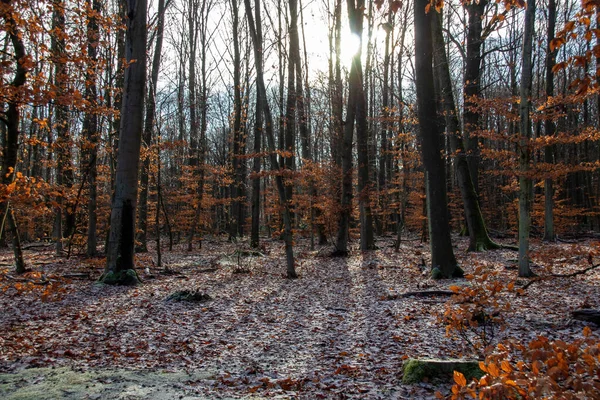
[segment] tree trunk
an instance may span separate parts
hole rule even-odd
[[[436,76],[440,83],[440,96],[450,141],[451,153],[455,155],[455,162],[457,177],[463,203],[470,238],[469,251],[482,251],[488,249],[496,249],[501,247],[492,241],[489,237],[480,208],[474,183],[469,170],[468,158],[461,140],[460,124],[457,113],[452,90],[452,84],[442,30],[442,14],[433,13],[432,29]]]
[[[89,191],[87,208],[88,216],[87,239],[87,255],[91,257],[97,254],[97,156],[97,148],[100,135],[98,131],[98,116],[93,109],[87,111],[83,124],[83,130],[89,142],[89,149],[85,152],[88,165],[88,179]],[[91,4],[88,1],[87,8],[92,12],[87,24],[87,37],[89,64],[86,74],[86,97],[91,104],[97,104],[97,49],[99,38],[99,29],[96,15],[99,15],[101,6],[99,0],[93,0]]]
[[[251,211],[252,215],[251,230],[251,247],[255,248],[259,248],[260,218],[260,181],[261,159],[259,155],[261,150],[263,123],[263,116],[264,104],[266,100],[258,90],[256,96],[256,108],[254,138],[254,147],[253,170],[254,176],[252,180],[252,188]],[[262,25],[260,21],[260,1],[255,1],[255,12],[257,24],[256,27],[256,44],[258,51],[255,55],[255,62],[257,71],[263,71],[262,44],[263,40],[262,31]]]
[[[148,211],[149,173],[151,157],[151,148],[153,132],[156,122],[156,95],[162,48],[164,27],[165,0],[159,0],[157,14],[156,41],[152,64],[150,84],[148,91],[142,143],[146,150],[146,153],[142,163],[140,182],[139,217],[138,215],[139,231],[137,241],[140,243],[137,252],[147,252]],[[157,209],[159,208],[157,203]]]
[[[239,18],[238,14],[239,6],[238,0],[231,0],[233,25],[233,49],[234,56],[233,63],[234,107],[232,141],[230,154],[233,173],[233,181],[230,187],[231,204],[230,223],[230,240],[234,240],[238,237],[242,222],[240,219],[242,203],[240,196],[241,178],[240,173],[242,160],[241,155],[242,133],[242,112],[241,61],[239,37]]]
[[[127,16],[126,53],[127,68],[125,70],[125,76],[121,114],[121,120],[114,193],[112,202],[111,221],[107,253],[107,264],[101,281],[111,284],[138,284],[139,280],[134,269],[135,214],[137,203],[138,173],[140,157],[141,138],[143,127],[143,114],[145,95],[146,67],[146,49],[147,27],[146,12],[147,0],[127,0],[126,7]]]
[[[545,93],[548,100],[554,96],[554,76],[553,69],[556,62],[557,49],[552,49],[550,45],[555,35],[556,13],[556,0],[548,0],[548,16],[546,62],[546,68]],[[544,195],[545,203],[544,207],[545,211],[544,216],[544,240],[553,242],[556,238],[554,227],[554,203],[553,198],[554,194],[553,181],[552,177],[547,177],[544,182]],[[554,164],[554,145],[544,147],[544,160],[546,164]],[[555,131],[555,124],[548,116],[544,122],[545,135],[550,137],[554,135]]]
[[[425,168],[428,226],[432,259],[433,277],[448,278],[462,276],[463,272],[458,266],[453,251],[450,230],[445,178],[445,164],[441,152],[442,136],[437,123],[437,113],[434,89],[432,33],[431,28],[433,13],[424,11],[429,0],[416,0],[414,4],[415,24],[415,62],[416,84],[419,129],[423,163]],[[434,270],[439,269],[439,274]]]
[[[2,0],[4,6],[0,13],[6,24],[7,32],[14,50],[15,74],[10,85],[15,94],[5,99],[7,105],[3,121],[6,127],[6,135],[4,139],[2,156],[2,171],[13,171],[11,172],[2,172],[0,180],[3,185],[9,185],[14,181],[18,157],[20,131],[19,90],[24,86],[28,72],[25,61],[27,57],[21,33],[13,15],[17,12],[13,7],[10,0]],[[26,272],[19,234],[13,212],[8,200],[0,202],[0,215],[7,220],[12,235],[13,245],[13,251],[15,259],[16,273],[22,273]]]
[[[357,147],[358,161],[358,197],[360,217],[360,250],[374,250],[373,220],[370,203],[370,196],[371,184],[369,171],[368,142],[369,137],[367,119],[367,108],[362,69],[360,45],[358,52],[353,56],[349,79],[349,96],[347,118],[345,130],[351,132],[344,135],[351,137],[355,122],[356,124]],[[359,38],[362,44],[363,22],[363,17],[365,4],[364,0],[349,0],[347,4],[351,32]],[[350,152],[353,150],[350,143]]]
[[[283,179],[281,175],[277,174],[275,178],[280,201],[283,206],[284,234],[287,270],[287,278],[292,279],[297,278],[293,249],[293,241],[291,219],[287,201]],[[263,110],[265,120],[267,137],[269,146],[269,155],[272,171],[279,171],[279,165],[276,154],[275,138],[273,130],[273,120],[268,101],[264,101]],[[262,44],[258,40],[256,26],[261,23],[259,13],[257,13],[256,25],[249,0],[244,0],[246,12],[251,38],[254,45],[254,50],[255,60],[261,57],[261,52]],[[261,68],[261,63],[256,63],[256,76],[257,90],[264,99],[266,99],[266,88],[264,83],[263,72]],[[259,4],[260,0],[255,0],[255,4]]]
[[[75,216],[72,205],[65,202],[66,192],[73,186],[73,171],[71,163],[71,148],[72,144],[70,139],[67,106],[61,98],[67,95],[68,74],[65,59],[65,6],[62,0],[53,0],[53,32],[51,40],[51,45],[54,68],[54,74],[53,78],[57,96],[55,100],[53,125],[57,132],[57,139],[54,145],[56,156],[56,182],[63,194],[56,199],[57,205],[55,212],[54,234],[57,256],[63,251],[63,238],[70,237],[71,233],[75,228]],[[63,213],[66,219],[63,226]]]
[[[481,69],[482,59],[481,50],[483,42],[482,31],[483,15],[489,0],[481,0],[477,2],[473,1],[466,5],[468,16],[468,26],[466,44],[466,61],[464,76],[464,108],[463,113],[464,133],[464,137],[469,165],[469,169],[476,192],[479,193],[479,138],[473,134],[479,129],[480,117],[480,113],[476,110],[477,104],[477,98],[481,92]]]
[[[531,154],[530,143],[532,132],[530,120],[530,102],[532,79],[532,52],[536,5],[534,0],[529,0],[526,8],[523,44],[519,111],[520,119],[520,137],[518,149],[519,157],[519,268],[519,277],[528,277],[533,276],[529,263],[529,237],[531,225],[531,213],[533,188],[531,178],[529,174]]]

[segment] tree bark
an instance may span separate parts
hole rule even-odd
[[[7,33],[14,50],[15,74],[10,84],[14,93],[6,99],[7,105],[5,113],[2,120],[6,127],[6,134],[4,138],[2,157],[2,166],[1,183],[6,186],[11,184],[15,178],[19,147],[20,103],[20,97],[19,92],[25,84],[28,71],[26,64],[27,56],[21,33],[13,16],[16,11],[10,0],[2,0],[3,7],[0,13],[6,24]],[[26,271],[16,220],[8,200],[0,202],[0,212],[3,218],[7,219],[12,236],[16,273],[22,273]]]
[[[480,113],[476,110],[477,104],[477,98],[481,92],[481,71],[482,57],[481,50],[484,40],[482,37],[482,30],[483,16],[489,0],[471,1],[466,6],[468,17],[468,23],[466,45],[466,54],[464,78],[464,108],[463,113],[464,137],[469,165],[469,169],[476,192],[479,193],[479,138],[473,134],[479,129],[480,117]]]
[[[432,29],[436,76],[440,83],[440,93],[439,93],[450,141],[451,152],[455,157],[454,161],[466,219],[470,238],[469,251],[480,251],[501,248],[498,244],[494,243],[489,237],[480,208],[476,190],[469,169],[468,158],[461,139],[461,130],[452,90],[452,84],[447,56],[445,49],[442,28],[442,14],[433,13],[432,19]]]
[[[252,188],[251,211],[252,215],[251,230],[251,247],[255,248],[259,248],[260,218],[260,181],[261,159],[259,155],[261,151],[263,124],[263,116],[264,104],[266,100],[258,90],[256,96],[256,108],[254,135],[254,149],[253,170],[254,176],[252,180]],[[262,44],[263,40],[262,31],[262,25],[260,21],[260,1],[255,1],[256,29],[256,46],[258,46],[258,52],[255,53],[255,63],[257,71],[263,71],[263,57]]]
[[[536,5],[534,0],[528,0],[525,18],[522,58],[522,66],[519,109],[520,123],[520,137],[518,149],[519,161],[519,277],[530,277],[534,275],[530,268],[529,261],[529,239],[531,224],[531,214],[533,187],[531,178],[529,174],[531,154],[530,143],[532,132],[530,120],[530,102],[532,79],[532,52]]]
[[[83,130],[89,143],[89,147],[85,152],[85,158],[87,162],[89,191],[87,207],[88,216],[87,239],[87,255],[91,257],[97,255],[97,148],[99,139],[98,124],[98,117],[95,111],[92,109],[86,112],[85,118],[83,124]],[[96,15],[100,15],[101,9],[99,0],[94,0],[85,4],[91,14],[87,24],[87,46],[89,61],[89,65],[86,74],[86,97],[91,104],[97,105],[97,49],[99,38],[99,29]]]
[[[433,57],[433,47],[431,26],[433,13],[426,13],[425,10],[428,0],[416,0],[414,4],[415,26],[415,62],[416,84],[419,130],[423,163],[425,168],[428,226],[432,259],[432,268],[439,269],[439,276],[443,278],[462,276],[463,272],[458,266],[453,251],[450,230],[445,178],[445,163],[442,157],[441,134],[437,120],[437,114],[434,87],[434,78],[432,65]]]
[[[149,173],[150,168],[152,137],[156,122],[156,96],[162,49],[164,28],[165,0],[159,0],[158,4],[156,34],[156,41],[151,70],[150,86],[148,90],[144,128],[142,143],[146,150],[146,153],[142,163],[140,181],[140,191],[138,223],[139,223],[139,233],[137,239],[139,243],[138,252],[147,252],[148,214]],[[159,208],[157,202],[157,210]]]
[[[125,70],[125,76],[121,114],[121,120],[114,193],[112,205],[110,231],[107,252],[107,261],[105,272],[101,278],[103,282],[113,284],[138,284],[139,280],[134,270],[135,265],[134,258],[135,221],[137,201],[138,174],[143,123],[143,114],[145,95],[146,67],[146,49],[147,27],[146,14],[147,0],[127,0],[126,11],[128,16],[125,46],[127,66]]]
[[[556,13],[556,0],[548,0],[548,13],[546,71],[545,88],[545,93],[548,100],[554,96],[554,76],[553,69],[556,62],[557,49],[552,49],[550,45],[555,35]],[[554,194],[553,179],[548,176],[544,181],[544,197],[545,201],[544,210],[544,240],[553,242],[556,238],[554,226],[554,203],[553,198]],[[544,153],[544,160],[546,164],[554,164],[554,154],[555,152],[554,145],[545,146]],[[554,122],[548,116],[544,122],[545,136],[553,136],[556,130]]]
[[[293,249],[293,244],[292,227],[290,213],[287,202],[284,183],[281,174],[277,173],[275,178],[280,201],[283,206],[284,234],[287,270],[287,278],[292,279],[297,278]],[[263,110],[267,137],[269,148],[269,155],[272,171],[280,172],[279,165],[276,154],[275,138],[273,130],[273,121],[270,109],[269,104],[266,100],[266,88],[264,82],[263,71],[261,67],[261,63],[256,63],[256,74],[257,90],[264,99]],[[259,13],[255,24],[250,2],[250,0],[244,0],[247,18],[251,37],[254,47],[255,62],[261,55],[262,44],[258,40],[256,25],[261,24]],[[255,0],[255,4],[259,4],[260,0]]]

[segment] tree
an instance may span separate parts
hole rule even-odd
[[[455,157],[455,166],[470,238],[469,250],[476,251],[501,248],[498,244],[494,243],[489,237],[480,208],[475,185],[472,176],[469,171],[468,157],[461,139],[461,131],[454,99],[448,60],[445,49],[442,28],[442,14],[436,12],[432,17],[432,29],[435,64],[435,74],[439,82],[439,93],[450,141],[451,150]]]
[[[437,109],[435,99],[433,65],[433,45],[431,28],[433,13],[427,13],[425,9],[429,0],[414,0],[415,27],[415,70],[416,74],[417,110],[422,158],[425,169],[428,227],[432,260],[432,268],[439,270],[439,274],[434,272],[433,277],[449,278],[462,276],[463,272],[458,266],[453,251],[450,230],[445,178],[445,163],[442,157],[441,134],[437,120]]]
[[[21,32],[14,16],[17,11],[14,8],[11,0],[2,0],[2,6],[0,13],[5,24],[4,26],[14,50],[15,73],[10,85],[12,93],[7,99],[7,108],[1,120],[6,127],[2,157],[2,172],[1,183],[7,187],[15,180],[19,146],[20,129],[20,112],[21,100],[19,92],[25,85],[31,59],[26,53]],[[2,230],[4,226],[4,221],[7,221],[12,235],[14,254],[17,274],[26,272],[17,223],[11,206],[8,200],[1,200],[0,205],[0,210],[2,217]]]
[[[97,251],[97,217],[96,213],[97,209],[97,160],[99,136],[98,127],[98,117],[95,111],[92,109],[87,111],[85,117],[83,124],[83,130],[87,135],[87,139],[89,142],[87,151],[85,152],[86,156],[89,191],[87,208],[88,218],[87,243],[87,256],[95,256]],[[97,106],[97,68],[98,60],[97,49],[99,41],[99,35],[98,16],[100,12],[100,4],[99,0],[95,0],[86,3],[86,10],[90,15],[86,28],[87,40],[87,48],[89,60],[89,66],[85,74],[86,82],[85,86],[86,92],[86,97],[91,104]]]
[[[139,229],[139,233],[137,239],[140,243],[138,252],[147,252],[148,208],[149,177],[150,163],[150,151],[153,135],[152,135],[156,122],[156,97],[163,41],[165,5],[165,0],[159,0],[157,14],[157,23],[155,35],[155,46],[151,70],[151,78],[149,82],[150,86],[147,90],[147,98],[143,137],[143,145],[146,149],[146,153],[142,163],[140,182],[139,219],[138,217]]]
[[[519,160],[519,255],[519,277],[529,277],[533,276],[529,263],[529,237],[531,226],[531,213],[533,189],[531,176],[529,175],[531,156],[530,140],[532,135],[532,131],[530,119],[530,114],[532,75],[532,54],[536,4],[534,0],[529,0],[526,7],[522,56],[522,66],[520,92],[519,115],[519,124],[520,136],[518,148]]]
[[[239,27],[239,0],[231,0],[231,8],[233,24],[233,47],[234,51],[233,62],[234,107],[233,124],[230,155],[233,172],[233,181],[230,187],[231,200],[230,229],[230,239],[233,240],[243,233],[243,207],[244,201],[241,199],[243,178],[242,169],[242,163],[246,162],[242,158],[243,141],[242,120],[242,95],[241,72],[240,30]]]
[[[291,279],[297,278],[294,259],[291,217],[286,196],[284,183],[281,174],[277,173],[275,180],[280,202],[283,206],[284,233],[283,235],[285,244],[287,271],[287,277]],[[245,7],[249,28],[250,34],[253,44],[255,59],[257,92],[266,100],[266,89],[263,76],[262,63],[256,62],[261,56],[262,43],[259,43],[256,26],[261,23],[259,13],[257,13],[256,25],[253,17],[250,0],[244,0]],[[265,125],[269,149],[269,157],[271,164],[271,168],[274,172],[279,172],[279,165],[275,151],[276,151],[274,134],[273,129],[273,120],[268,101],[264,101],[262,110],[265,121]],[[255,5],[259,6],[260,0],[255,0]]]
[[[127,26],[125,45],[127,66],[125,70],[118,152],[114,192],[111,211],[111,221],[107,252],[107,262],[105,271],[100,280],[109,284],[137,284],[139,280],[134,269],[135,218],[137,202],[138,172],[140,157],[141,139],[143,128],[143,114],[145,95],[146,73],[146,40],[147,36],[146,15],[147,0],[126,0]]]
[[[262,134],[264,122],[263,116],[264,104],[266,100],[258,89],[256,93],[255,114],[254,142],[253,153],[254,151],[253,165],[253,169],[251,207],[251,234],[250,243],[251,247],[256,248],[259,246],[260,221],[260,181],[261,159],[258,154],[261,152]],[[256,42],[259,47],[257,52],[255,52],[255,65],[257,71],[263,71],[263,56],[262,45],[263,41],[262,26],[260,18],[260,1],[255,1],[255,18],[257,23],[255,27],[256,35]]]
[[[545,83],[545,94],[547,99],[554,97],[554,74],[553,69],[556,63],[557,50],[551,45],[555,35],[556,13],[556,0],[548,0],[548,16],[546,60]],[[544,240],[553,241],[556,239],[554,224],[554,203],[553,198],[554,194],[553,179],[547,176],[544,182],[544,197],[545,201],[544,226]],[[545,146],[544,153],[544,162],[551,165],[554,161],[554,145]],[[547,118],[544,122],[545,132],[546,136],[553,136],[555,132],[555,125],[551,118]]]
[[[368,144],[369,134],[367,120],[367,108],[361,60],[361,54],[363,26],[363,17],[365,4],[364,0],[349,0],[347,4],[348,8],[348,15],[351,32],[359,38],[359,50],[353,55],[349,79],[349,95],[345,130],[350,132],[344,134],[350,138],[356,122],[357,151],[358,155],[358,197],[360,217],[360,250],[374,250],[373,221],[370,203],[370,196],[371,184],[369,171]]]

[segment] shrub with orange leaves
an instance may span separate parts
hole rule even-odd
[[[505,284],[496,278],[497,273],[484,271],[483,267],[478,267],[474,273],[465,277],[472,282],[470,286],[454,286],[450,288],[454,293],[451,299],[446,303],[444,313],[440,318],[442,322],[446,324],[446,336],[461,339],[474,353],[481,357],[486,353],[486,349],[494,342],[497,332],[505,329],[503,314],[510,310],[510,303],[502,299],[501,294],[505,292],[514,290],[514,283]]]
[[[583,329],[583,337],[570,343],[559,340],[551,341],[547,337],[539,336],[528,344],[522,344],[512,340],[499,344],[493,352],[487,356],[485,362],[480,362],[480,367],[486,374],[479,380],[475,379],[469,383],[455,373],[455,384],[452,389],[451,399],[477,398],[482,399],[585,399],[600,398],[600,341],[592,336],[590,327]]]

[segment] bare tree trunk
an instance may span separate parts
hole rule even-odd
[[[479,129],[480,117],[479,112],[475,109],[477,105],[477,98],[480,94],[481,90],[481,71],[482,55],[481,50],[483,42],[482,31],[483,15],[489,0],[472,1],[466,5],[468,16],[468,25],[466,49],[466,62],[464,76],[464,103],[463,118],[465,138],[465,142],[469,164],[469,169],[476,192],[479,193],[479,138],[472,133]]]
[[[148,92],[142,144],[146,149],[146,153],[142,163],[140,182],[140,191],[138,223],[139,223],[139,233],[137,239],[139,243],[138,252],[147,252],[148,209],[149,176],[150,162],[151,157],[150,150],[152,142],[153,132],[156,122],[156,96],[161,57],[164,27],[165,0],[159,0],[157,15],[156,40],[152,64],[150,84]],[[159,208],[157,203],[157,210]]]
[[[86,158],[88,165],[88,179],[89,191],[87,208],[88,216],[87,239],[87,255],[91,257],[97,254],[97,172],[97,148],[100,135],[98,131],[98,115],[92,110],[87,111],[83,124],[83,130],[87,136],[89,143],[89,148],[86,152]],[[99,31],[97,17],[95,16],[101,13],[99,0],[94,0],[87,3],[91,15],[88,21],[87,28],[88,56],[90,60],[90,64],[86,73],[86,97],[91,104],[97,104],[97,49],[99,38]]]
[[[432,259],[433,278],[448,278],[462,276],[463,272],[458,266],[453,251],[450,230],[445,177],[445,164],[441,154],[441,133],[439,129],[434,89],[432,32],[431,27],[433,12],[424,12],[429,0],[415,0],[414,4],[415,22],[415,66],[419,131],[421,138],[422,157],[425,170],[428,224]]]
[[[467,155],[460,137],[461,130],[453,95],[452,90],[452,84],[447,57],[444,46],[444,39],[443,39],[441,14],[433,13],[432,29],[436,75],[440,83],[440,93],[443,110],[449,135],[451,151],[455,156],[455,162],[458,182],[464,207],[470,239],[469,250],[478,251],[501,248],[498,244],[494,243],[489,237],[480,208],[474,183],[470,174]]]
[[[263,112],[266,99],[262,97],[262,93],[257,90],[256,97],[256,108],[254,138],[254,149],[253,170],[254,176],[252,180],[252,188],[251,211],[252,215],[251,230],[251,247],[255,248],[259,248],[260,218],[260,181],[261,159],[259,155],[261,151],[263,124]],[[255,1],[255,12],[257,24],[256,27],[256,45],[258,48],[258,52],[255,52],[255,63],[257,71],[263,71],[262,45],[263,41],[262,30],[262,25],[260,21],[260,1]]]
[[[107,252],[107,265],[101,281],[110,284],[138,284],[139,280],[134,269],[135,220],[137,201],[138,175],[145,94],[146,68],[146,49],[147,27],[146,10],[147,0],[127,0],[127,12],[126,57],[127,65],[123,93],[123,99],[115,184],[111,215],[111,222]]]
[[[67,107],[59,98],[66,95],[68,76],[65,59],[65,6],[62,0],[53,0],[53,34],[51,40],[52,55],[54,67],[54,84],[57,89],[57,99],[54,106],[54,119],[53,124],[56,128],[57,134],[57,139],[54,145],[57,160],[56,169],[56,183],[64,193],[56,199],[57,205],[55,210],[54,233],[57,255],[63,251],[63,238],[68,237],[75,228],[75,217],[72,205],[64,202],[66,191],[73,186],[73,171],[71,163],[71,145]],[[63,226],[63,215],[66,217]]]
[[[19,96],[15,95],[6,99],[7,105],[3,121],[6,127],[6,135],[4,139],[2,157],[2,171],[12,171],[12,173],[2,172],[0,180],[3,185],[8,185],[12,183],[15,176],[18,157],[19,143],[20,108]],[[25,61],[26,54],[22,36],[14,17],[16,12],[10,0],[3,0],[4,7],[0,10],[0,14],[6,25],[7,33],[14,50],[15,74],[10,84],[15,94],[24,86],[28,72]],[[12,234],[13,247],[16,269],[16,273],[22,273],[26,271],[16,220],[8,200],[3,200],[0,204],[0,214],[2,218],[8,220],[9,228]]]
[[[283,206],[284,236],[286,255],[287,273],[287,277],[291,279],[297,278],[293,250],[293,240],[291,219],[287,201],[283,179],[281,175],[277,174],[275,178],[280,201]],[[272,115],[269,107],[269,103],[265,100],[263,109],[265,120],[267,137],[269,146],[269,155],[272,171],[279,171],[279,164],[275,152],[276,150]],[[260,48],[262,47],[258,40],[256,29],[257,24],[262,24],[258,17],[255,24],[250,3],[250,0],[244,0],[250,33],[254,46],[254,50],[255,60],[261,56]],[[259,68],[261,64],[256,64],[257,84],[257,90],[264,99],[267,99],[263,75],[263,70]],[[255,0],[255,4],[259,4],[260,0]],[[259,12],[256,16],[260,17]]]
[[[356,127],[358,162],[358,197],[360,216],[360,250],[374,250],[373,220],[370,203],[370,197],[371,183],[369,171],[368,146],[369,136],[367,120],[367,108],[361,60],[361,51],[359,50],[353,57],[349,80],[349,96],[347,118],[345,129],[352,131],[356,121]],[[363,16],[365,4],[364,0],[349,0],[347,4],[351,32],[360,38],[362,44],[363,24]],[[354,107],[354,111],[349,110]]]
[[[554,97],[554,74],[553,69],[556,62],[557,49],[553,49],[550,44],[555,35],[556,13],[556,0],[548,0],[548,19],[547,36],[545,92],[547,99]],[[545,213],[544,214],[544,240],[550,241],[554,241],[556,238],[554,227],[554,203],[553,198],[554,194],[553,181],[552,177],[547,177],[544,182]],[[554,164],[555,145],[545,146],[544,153],[544,161],[548,164]],[[545,136],[553,136],[556,129],[554,123],[548,116],[544,122]]]
[[[534,275],[530,268],[529,261],[529,239],[531,224],[531,214],[533,187],[531,178],[529,174],[531,155],[530,142],[532,131],[530,120],[530,114],[532,74],[532,52],[536,5],[535,0],[529,0],[526,7],[523,46],[519,111],[520,121],[520,137],[518,149],[519,157],[519,277],[529,277]]]

